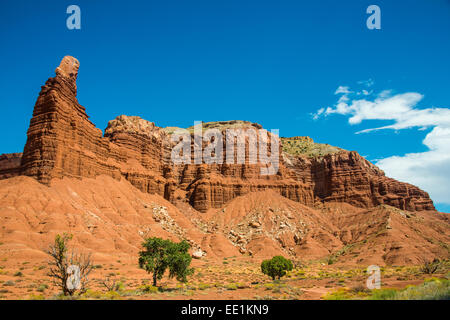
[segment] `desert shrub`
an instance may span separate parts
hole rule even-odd
[[[205,290],[210,288],[212,286],[210,285],[205,283],[201,283],[198,285],[198,289],[201,290]]]
[[[229,284],[227,284],[226,287],[227,290],[237,290],[238,288],[237,284],[233,283]]]
[[[420,269],[422,273],[429,274],[433,274],[440,270],[441,265],[441,261],[439,259],[435,258],[435,259],[431,261],[424,259],[422,259],[423,264],[422,265]]]
[[[302,268],[307,266],[299,260],[295,260],[291,262],[293,262],[294,269],[297,269]]]
[[[119,293],[115,291],[109,291],[105,293],[100,291],[96,291],[88,289],[88,290],[78,297],[79,298],[84,300],[87,299],[109,300],[114,300],[121,299],[121,297]]]
[[[398,291],[399,290],[386,288],[387,289],[376,289],[372,290],[370,296],[369,295],[369,300],[390,300],[394,299],[397,294]]]
[[[48,285],[46,284],[42,284],[38,286],[37,291],[42,292],[44,292],[47,288],[48,290]]]
[[[430,279],[426,279],[422,285],[416,286],[410,286],[398,293],[395,297],[396,300],[450,300],[450,281],[446,279],[441,279],[434,278]]]
[[[155,238],[148,238],[142,245],[145,249],[139,253],[139,267],[153,274],[153,286],[157,286],[157,280],[161,280],[166,270],[169,269],[169,279],[174,277],[181,282],[187,282],[187,276],[193,274],[194,270],[189,267],[192,259],[188,252],[190,246],[188,242],[184,240],[178,243],[154,237]]]
[[[54,242],[47,251],[47,254],[51,257],[48,262],[49,268],[48,276],[52,278],[54,285],[60,288],[64,296],[70,295],[71,296],[78,290],[81,294],[87,290],[88,276],[93,268],[91,261],[90,255],[80,254],[75,253],[73,250],[69,253],[68,242],[73,237],[65,232],[62,236],[58,234],[56,236]]]
[[[246,284],[240,282],[238,283],[237,284],[238,289],[241,289],[247,288],[251,287]]]
[[[423,284],[416,286],[410,285],[403,289],[398,289],[386,288],[382,289],[368,290],[361,286],[350,289],[348,288],[342,288],[328,293],[322,297],[326,300],[338,300],[357,299],[380,300],[450,300],[450,281],[447,279],[431,278],[425,280]]]
[[[337,290],[329,292],[323,296],[323,299],[326,300],[346,300],[351,299],[353,295],[351,291],[347,288],[340,288]]]
[[[23,275],[23,273],[19,271],[13,274],[15,275],[13,276],[18,277],[22,277]]]
[[[15,282],[11,280],[6,281],[3,285],[4,286],[15,286]]]
[[[106,288],[108,292],[115,291],[123,291],[125,288],[124,284],[122,281],[118,281],[114,279],[111,279],[108,275],[105,280],[101,281],[101,284]]]
[[[158,287],[146,284],[141,286],[140,285],[139,289],[146,293],[157,293],[159,291],[158,288]]]
[[[354,293],[358,295],[367,295],[371,292],[370,291],[366,286],[360,285],[359,285],[352,287],[351,290]]]
[[[262,273],[267,275],[270,276],[274,281],[277,277],[279,279],[284,276],[285,276],[287,271],[291,271],[293,269],[293,265],[291,261],[281,256],[276,256],[269,260],[264,260],[261,264],[261,269]]]
[[[111,300],[116,300],[121,299],[121,298],[120,294],[116,291],[108,291],[108,292],[104,294],[102,298],[104,299]]]

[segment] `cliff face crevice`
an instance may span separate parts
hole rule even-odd
[[[76,82],[79,64],[75,58],[66,56],[56,70],[56,76],[48,80],[42,88],[34,108],[33,114],[27,134],[27,140],[22,156],[1,156],[0,161],[0,178],[8,178],[19,174],[33,177],[43,184],[49,185],[54,178],[72,177],[78,178],[105,175],[118,179],[125,178],[141,191],[160,195],[171,201],[186,201],[202,213],[212,208],[219,208],[236,197],[255,191],[273,190],[285,197],[309,206],[321,201],[345,202],[360,207],[369,208],[382,204],[386,204],[409,211],[434,210],[433,204],[427,193],[414,186],[386,177],[382,171],[355,152],[350,152],[326,145],[321,146],[318,154],[310,139],[298,137],[281,140],[279,169],[276,175],[265,176],[260,174],[261,164],[250,164],[247,150],[244,164],[194,164],[174,165],[170,160],[171,150],[174,144],[171,140],[171,132],[139,117],[120,116],[109,122],[104,134],[89,120],[84,107],[78,103]],[[253,128],[260,129],[259,125],[241,121],[211,123],[207,126],[223,131],[228,127]],[[284,149],[287,145],[295,147],[297,142],[308,143],[306,150],[312,154],[291,154]]]

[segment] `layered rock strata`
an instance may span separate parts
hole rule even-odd
[[[0,179],[20,174],[33,177],[43,184],[50,184],[53,178],[72,177],[95,177],[99,175],[107,175],[117,179],[125,178],[141,191],[158,194],[173,202],[186,201],[196,209],[204,213],[211,208],[219,208],[236,197],[255,191],[273,190],[285,197],[309,206],[321,201],[346,202],[359,207],[369,208],[381,204],[386,204],[409,211],[434,210],[433,204],[427,193],[414,186],[386,177],[381,170],[356,153],[325,145],[318,147],[309,138],[299,137],[285,139],[275,146],[268,145],[268,154],[278,148],[280,155],[277,173],[272,175],[261,175],[261,169],[268,165],[253,161],[255,156],[246,149],[244,163],[232,164],[227,163],[195,164],[194,154],[191,164],[174,164],[171,160],[171,152],[176,143],[172,139],[175,128],[161,128],[141,118],[122,115],[109,122],[104,134],[89,120],[84,107],[78,103],[76,81],[80,64],[75,58],[66,56],[56,70],[56,75],[48,80],[39,94],[27,134],[27,140],[19,167],[18,156],[9,156],[11,160],[0,159]],[[242,121],[226,121],[205,124],[203,129],[215,129],[223,133],[230,128],[240,128],[245,132],[250,129],[262,130],[260,125]],[[305,145],[308,152],[290,152],[296,144]],[[226,158],[226,138],[223,142],[223,157]],[[195,138],[193,138],[191,149],[195,148]],[[246,138],[244,142],[247,147],[250,141]]]

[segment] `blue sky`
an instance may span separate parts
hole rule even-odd
[[[22,152],[33,107],[40,89],[65,54],[75,56],[81,63],[78,81],[78,98],[97,127],[104,129],[108,121],[121,114],[138,115],[161,126],[191,126],[195,120],[208,121],[238,119],[258,122],[268,129],[278,128],[282,136],[308,135],[318,142],[327,143],[358,152],[378,164],[388,173],[398,179],[417,184],[429,192],[441,211],[450,212],[450,164],[444,144],[448,139],[446,123],[442,123],[450,104],[450,0],[400,1],[234,1],[111,1],[89,0],[56,1],[6,0],[0,2],[0,104],[3,115],[3,140],[0,146],[0,153]],[[66,25],[66,7],[76,3],[81,9],[81,30],[67,30]],[[369,30],[366,26],[366,7],[376,3],[381,9],[381,30]],[[417,93],[422,97],[404,114],[397,98],[406,93]],[[402,114],[414,117],[414,125],[355,134],[362,130],[406,122]],[[424,119],[416,116],[418,110],[431,110],[438,107],[435,117],[441,120],[416,124]],[[388,118],[377,113],[383,102],[399,110],[397,117]],[[375,115],[369,115],[357,107],[361,98],[375,109]],[[347,109],[336,110],[340,98],[345,95]],[[334,94],[339,86],[348,88],[349,94]],[[348,123],[352,116],[363,117],[359,123]],[[422,142],[427,136],[430,141],[427,145]]]

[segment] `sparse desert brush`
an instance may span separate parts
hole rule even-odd
[[[6,281],[3,285],[4,286],[15,286],[16,283],[14,281],[10,280]]]
[[[99,300],[116,300],[121,298],[120,294],[118,292],[114,291],[109,291],[105,293],[101,291],[99,291],[88,289],[88,290],[79,296],[74,297],[77,298],[84,300],[94,299]]]
[[[109,291],[105,293],[102,298],[104,299],[111,300],[116,300],[121,299],[121,295],[116,291]]]
[[[231,284],[228,284],[224,287],[228,290],[237,290],[238,288],[237,284],[233,283],[229,283]]]
[[[422,259],[422,265],[420,269],[422,273],[429,274],[433,274],[439,271],[440,267],[441,269],[442,261],[439,259],[436,258],[431,261],[430,260]]]
[[[199,284],[198,285],[198,289],[201,290],[205,290],[210,288],[212,286],[209,284],[205,283],[201,283]]]
[[[181,294],[188,296],[192,296],[196,293],[192,290],[187,290],[185,291]]]
[[[423,284],[416,286],[409,286],[405,289],[397,293],[395,297],[396,300],[450,300],[450,281],[446,279],[430,278],[432,279],[426,279]]]
[[[174,287],[178,290],[181,290],[185,288],[186,285],[183,283],[179,284],[178,284]]]
[[[450,300],[450,282],[448,279],[432,277],[434,278],[425,279],[423,284],[415,286],[414,285],[410,285],[403,289],[385,288],[370,290],[368,290],[361,286],[350,289],[348,288],[341,288],[328,293],[322,297],[326,300],[340,300],[357,299],[380,300]]]
[[[108,292],[111,291],[124,291],[125,287],[125,285],[123,281],[119,281],[115,279],[111,279],[111,278],[107,276],[105,279],[100,281],[100,284],[104,286],[107,290]]]
[[[242,289],[249,288],[250,286],[244,283],[238,282],[237,285],[238,289]]]
[[[42,292],[44,292],[47,288],[48,290],[48,285],[46,284],[42,284],[37,287],[37,291]]]
[[[273,283],[267,283],[265,285],[264,283],[264,287],[267,289],[265,290],[272,290],[275,286],[275,284]]]
[[[322,297],[325,300],[347,300],[352,298],[354,296],[353,295],[349,288],[339,288],[339,289],[329,292]]]
[[[159,291],[158,287],[151,285],[145,284],[141,286],[138,289],[145,293],[158,293]]]
[[[371,291],[371,293],[368,298],[370,300],[390,300],[394,299],[397,294],[398,290],[397,289],[389,288],[384,288],[379,289],[375,289]]]
[[[357,294],[361,294],[362,293],[366,294],[366,295],[370,293],[370,291],[366,286],[362,285],[357,285],[353,287],[351,287],[351,291]]]
[[[41,294],[38,295],[30,294],[28,298],[30,300],[45,300],[45,297]]]

